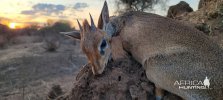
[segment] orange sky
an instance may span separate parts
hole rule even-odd
[[[89,19],[89,13],[91,13],[96,23],[103,5],[104,1],[105,0],[1,0],[0,7],[0,23],[2,23],[8,25],[11,23],[16,23],[16,27],[19,28],[33,24],[38,24],[42,25],[48,21],[46,20],[66,20],[72,22],[74,26],[77,26],[76,21],[77,18],[81,21],[86,18]],[[110,12],[110,15],[114,15],[115,9],[116,11],[115,7],[114,0],[107,0]],[[196,8],[199,0],[183,0],[189,3],[195,10]],[[169,0],[169,4],[167,5],[172,5],[177,3],[181,0]],[[155,13],[157,13],[163,15],[167,13],[160,11],[158,7]]]

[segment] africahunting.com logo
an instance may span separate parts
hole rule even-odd
[[[204,80],[178,80],[174,82],[174,86],[178,86],[179,89],[211,89],[210,86],[210,79],[208,79],[207,75]]]

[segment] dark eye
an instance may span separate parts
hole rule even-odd
[[[104,55],[106,46],[107,46],[107,43],[105,39],[103,39],[101,43],[100,47],[99,51],[100,49],[100,54],[103,55]]]
[[[107,46],[106,40],[103,39],[101,44],[100,48],[103,49]]]

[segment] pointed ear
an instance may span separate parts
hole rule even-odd
[[[80,32],[81,31],[73,31],[69,32],[59,32],[64,35],[72,38],[79,39],[80,40],[81,39]]]
[[[105,30],[105,26],[109,21],[109,12],[106,0],[104,3],[104,5],[101,12],[98,22],[98,28],[101,29]]]

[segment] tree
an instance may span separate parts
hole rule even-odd
[[[61,32],[72,31],[73,29],[69,23],[70,22],[64,21],[59,21],[52,24],[53,25],[48,25],[44,27],[39,30],[39,35],[40,33],[43,37],[44,43],[43,48],[47,50],[46,51],[52,52],[56,51],[59,47],[60,46],[61,34],[58,33]]]
[[[151,10],[153,9],[155,5],[159,4],[163,6],[164,7],[166,7],[166,2],[169,0],[118,0],[116,1],[117,9],[117,13],[121,13],[129,11],[142,11]]]
[[[74,30],[73,29],[70,24],[69,22],[65,21],[59,21],[52,24],[53,25],[48,25],[44,27],[39,30],[39,33],[44,34],[52,34],[50,33],[56,34],[60,32],[70,31]]]
[[[54,23],[55,24],[51,27],[54,29],[58,31],[58,32],[71,31],[72,29],[72,28],[69,23],[65,22],[58,22]]]

